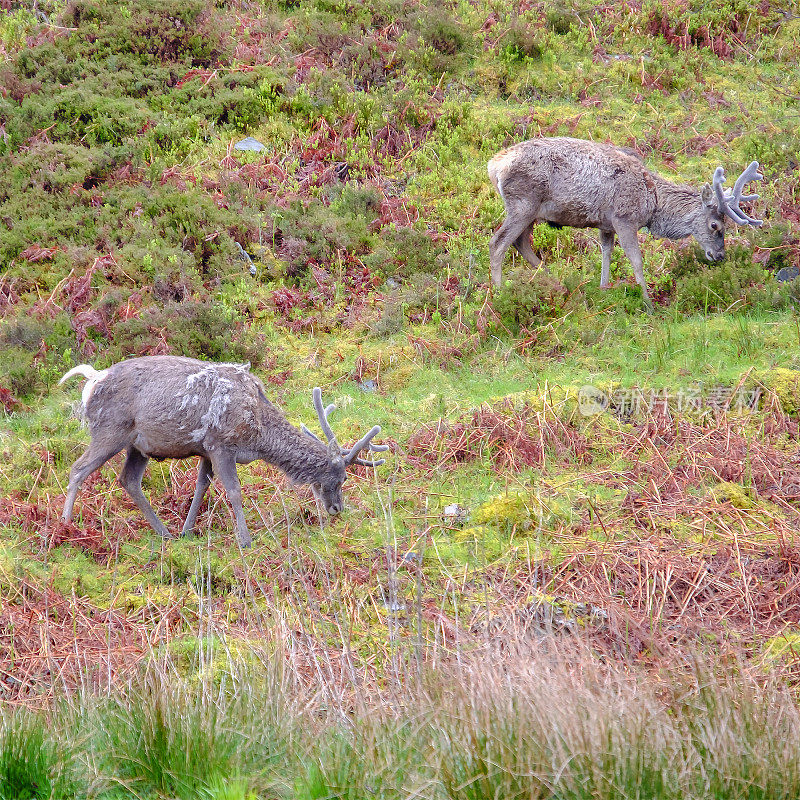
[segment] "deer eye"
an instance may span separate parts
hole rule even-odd
[[[710,224],[710,229],[715,232],[719,231],[720,227],[719,223],[715,221],[711,221]]]

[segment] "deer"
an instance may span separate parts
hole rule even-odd
[[[763,221],[748,216],[739,206],[758,199],[758,194],[742,195],[745,184],[762,178],[757,160],[750,163],[736,181],[732,190],[724,189],[725,175],[723,166],[716,167],[712,185],[704,184],[701,189],[671,183],[647,168],[634,151],[613,145],[566,137],[541,137],[522,142],[501,151],[488,162],[489,178],[503,200],[506,215],[504,221],[491,238],[489,246],[492,282],[495,287],[502,286],[502,262],[510,245],[533,267],[547,269],[532,248],[529,237],[534,223],[545,222],[555,227],[598,228],[600,233],[601,261],[601,289],[609,288],[610,264],[616,236],[632,266],[648,312],[653,309],[645,278],[637,232],[644,227],[655,237],[674,240],[693,235],[711,262],[724,259],[726,217],[739,225],[761,226]]]
[[[234,514],[237,539],[243,549],[253,543],[244,517],[237,465],[260,459],[279,468],[295,484],[310,484],[315,498],[331,517],[344,510],[342,486],[346,478],[346,468],[353,464],[379,466],[386,459],[368,460],[360,457],[361,451],[386,451],[388,447],[371,441],[382,430],[377,424],[350,448],[341,448],[327,418],[336,405],[323,406],[320,387],[313,388],[312,398],[327,444],[304,425],[297,429],[268,398],[263,383],[250,372],[250,364],[206,362],[180,356],[158,355],[129,358],[100,371],[85,363],[71,369],[60,379],[59,384],[79,374],[86,379],[82,392],[82,412],[90,430],[91,442],[71,468],[61,520],[70,523],[77,494],[85,479],[123,449],[127,454],[118,480],[154,530],[163,538],[172,538],[142,492],[142,479],[149,460],[200,458],[196,489],[180,535],[188,535],[194,528],[203,497],[215,474],[220,479]]]

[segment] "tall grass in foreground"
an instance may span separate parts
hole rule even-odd
[[[217,800],[293,799],[298,800],[340,800],[429,798],[433,800],[585,800],[710,798],[753,800],[800,797],[800,711],[792,694],[775,679],[749,677],[742,669],[711,670],[708,664],[677,670],[664,679],[621,671],[574,652],[568,657],[531,652],[500,658],[487,654],[456,669],[426,675],[413,686],[374,689],[339,706],[325,688],[283,679],[268,658],[252,659],[210,679],[189,681],[162,665],[109,696],[76,696],[51,710],[49,727],[38,713],[21,709],[3,715],[0,743],[0,798],[123,797]]]
[[[24,709],[9,710],[0,719],[0,800],[47,800],[51,798],[72,798],[79,790],[79,783],[70,775],[71,761],[69,747],[56,741],[49,731],[46,720],[42,714]]]
[[[601,672],[585,664],[569,669],[537,658],[510,671],[507,664],[490,669],[475,668],[442,696],[441,685],[428,701],[444,711],[435,731],[440,781],[446,797],[473,800],[488,798],[556,798],[563,800],[642,798],[775,798],[800,796],[800,714],[793,698],[777,684],[761,685],[735,672],[716,677],[699,668],[684,675],[673,675],[669,684]]]
[[[289,742],[289,726],[294,725],[294,714],[281,707],[283,692],[276,673],[266,668],[245,683],[229,683],[225,681],[188,682],[175,673],[152,665],[145,677],[129,686],[128,691],[102,700],[87,719],[94,732],[93,767],[97,784],[112,796],[131,796],[247,800],[252,786],[267,787],[285,760]]]

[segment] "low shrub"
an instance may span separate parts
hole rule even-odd
[[[162,307],[150,307],[142,311],[139,316],[119,322],[112,330],[113,350],[118,351],[119,357],[167,352],[201,359],[225,361],[248,361],[259,364],[263,354],[257,349],[242,341],[241,329],[237,330],[231,312],[217,302],[187,301],[180,303],[168,303]]]
[[[416,275],[436,275],[440,273],[442,265],[440,257],[444,254],[444,247],[433,241],[426,231],[411,227],[397,227],[390,225],[381,230],[379,242],[374,250],[365,256],[364,263],[377,273],[386,277],[392,277],[406,280]]]
[[[502,286],[495,294],[493,302],[494,310],[504,325],[515,332],[532,326],[560,315],[563,306],[567,297],[567,290],[559,280],[542,269],[534,270],[527,266],[513,269],[507,273]]]
[[[735,246],[728,249],[726,257],[722,262],[710,263],[705,261],[699,249],[695,248],[678,253],[670,266],[671,274],[676,278],[675,301],[681,310],[686,312],[701,311],[723,311],[735,306],[753,305],[762,299],[760,292],[771,279],[762,266],[754,261],[752,251],[747,247]]]

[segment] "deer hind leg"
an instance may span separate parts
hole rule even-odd
[[[159,520],[150,504],[144,495],[142,489],[142,480],[149,458],[134,447],[130,447],[127,452],[127,457],[119,478],[119,482],[142,512],[155,532],[164,538],[171,538],[169,532],[163,523]]]
[[[238,476],[234,456],[220,454],[212,459],[213,470],[219,478],[223,485],[234,514],[238,541],[243,548],[250,547],[252,542],[243,513],[241,488]]]
[[[549,274],[549,270],[543,265],[542,260],[533,249],[530,242],[530,237],[532,229],[536,221],[534,220],[527,226],[523,232],[513,243],[514,247],[520,254],[532,267],[536,268],[540,267]]]
[[[610,277],[610,268],[611,258],[614,246],[614,231],[606,231],[600,230],[601,261],[602,263],[601,270],[601,275],[600,288],[605,289],[609,287]]]
[[[213,468],[210,460],[203,457],[200,462],[195,492],[191,505],[182,529],[182,536],[186,536],[193,530],[203,497],[213,478]]]
[[[93,441],[84,453],[76,461],[70,471],[69,483],[61,519],[66,522],[71,521],[75,499],[82,484],[87,477],[123,449],[125,443],[116,443],[112,445]]]
[[[643,299],[648,314],[653,312],[653,308],[643,270],[643,263],[636,230],[631,228],[617,228],[616,232],[621,245],[633,268],[636,279],[641,288]]]
[[[502,263],[508,248],[519,240],[535,219],[535,214],[530,213],[529,208],[519,207],[508,212],[505,220],[492,237],[489,244],[492,283],[496,287],[500,287],[502,280]],[[531,249],[530,250],[537,262],[539,261]],[[535,262],[534,267],[539,265]]]

